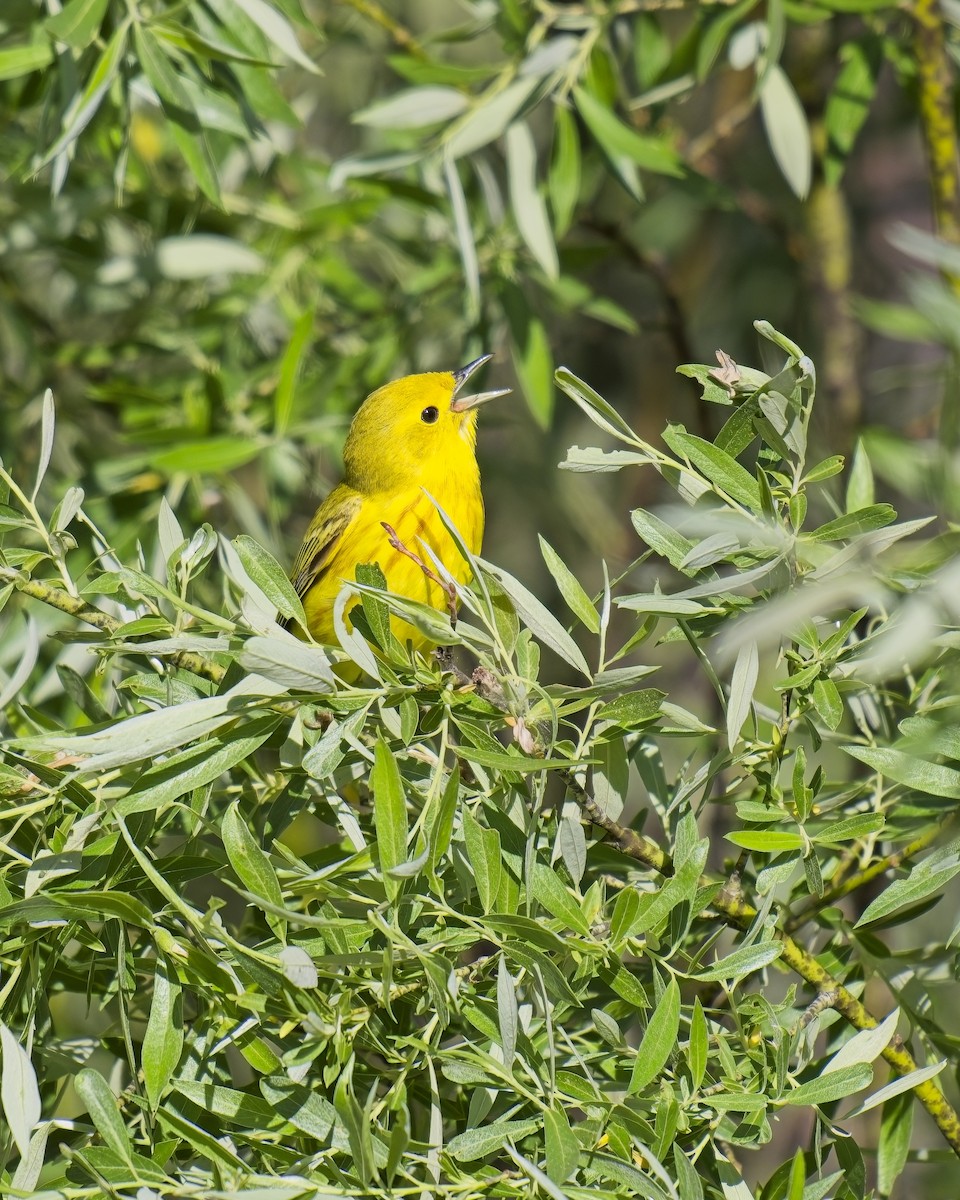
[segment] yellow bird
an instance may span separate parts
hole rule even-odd
[[[291,571],[291,580],[303,603],[310,632],[320,643],[337,644],[332,609],[344,582],[353,582],[357,565],[378,562],[390,591],[444,610],[447,606],[447,594],[412,555],[430,567],[428,546],[458,582],[468,582],[469,571],[439,517],[431,496],[446,512],[472,552],[479,552],[484,526],[484,510],[475,451],[477,410],[481,404],[510,392],[509,388],[467,395],[459,394],[469,378],[493,356],[486,354],[459,370],[411,375],[389,383],[370,394],[354,417],[344,447],[344,479],[325,499],[311,521]],[[413,626],[394,618],[394,633],[420,650],[430,644]]]

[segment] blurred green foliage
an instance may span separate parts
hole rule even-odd
[[[936,1088],[956,1093],[955,930],[924,916],[956,878],[957,842],[940,838],[957,797],[955,577],[958,249],[909,226],[926,223],[924,70],[958,60],[957,6],[945,3],[922,39],[908,9],[876,0],[558,3],[548,0],[380,5],[376,0],[5,0],[0,13],[0,374],[2,702],[5,748],[0,770],[0,1055],[4,1194],[99,1195],[464,1195],[795,1200],[956,1193],[957,1169],[906,1168],[960,1147]],[[332,480],[349,413],[389,376],[455,366],[489,349],[526,404],[481,432],[493,563],[479,563],[456,632],[429,611],[411,615],[487,672],[467,691],[432,664],[372,652],[359,636],[330,651],[286,640],[273,615],[297,615],[283,575],[304,519]],[[922,1072],[920,1100],[941,1126],[912,1140],[914,1096],[897,1082],[857,1098],[882,1119],[847,1117],[877,1058],[898,1027]],[[373,673],[369,684],[332,691],[331,662],[347,654]],[[752,360],[751,322],[761,312],[761,367],[701,364],[716,348]],[[365,576],[366,627],[381,628],[389,605]],[[852,1036],[858,996],[891,1022]],[[814,967],[849,990],[832,1002]],[[57,597],[98,633],[55,611]]]

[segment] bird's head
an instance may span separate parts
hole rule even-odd
[[[412,375],[390,382],[372,393],[359,409],[351,425],[344,450],[346,481],[362,492],[373,492],[414,485],[422,478],[429,479],[433,469],[448,466],[455,471],[457,462],[474,461],[477,410],[487,401],[509,393],[509,388],[466,394],[464,388],[471,376],[493,357],[488,354],[453,372],[435,372]]]

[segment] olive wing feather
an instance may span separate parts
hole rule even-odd
[[[322,575],[335,547],[362,507],[361,496],[340,484],[324,501],[308,528],[292,568],[290,577],[297,594],[303,599]]]

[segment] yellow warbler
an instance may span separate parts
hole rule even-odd
[[[475,450],[477,406],[509,392],[510,388],[461,396],[460,391],[469,378],[493,356],[488,354],[455,371],[411,375],[386,384],[367,398],[353,419],[344,448],[345,479],[326,497],[310,523],[291,572],[291,580],[303,603],[310,632],[318,641],[336,644],[332,606],[345,581],[353,582],[358,564],[379,563],[389,590],[443,610],[447,605],[447,593],[413,556],[430,568],[429,548],[459,582],[466,582],[470,573],[438,515],[433,499],[446,511],[472,553],[479,551],[485,522]],[[396,635],[422,649],[430,643],[411,626],[394,618]]]

